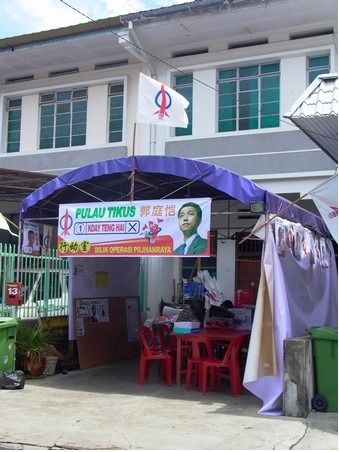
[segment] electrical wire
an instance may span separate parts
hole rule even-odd
[[[191,76],[191,75],[173,65],[166,61],[154,55],[143,48],[137,45],[133,42],[115,32],[111,29],[103,25],[103,29],[108,31],[120,39],[131,45],[140,51],[161,63],[181,74],[187,76]],[[87,19],[91,22],[95,22],[97,21],[73,6],[64,0],[60,0],[61,3],[73,10]],[[319,137],[326,138],[335,142],[339,141],[336,138],[316,132],[304,129],[305,132],[310,133]],[[204,82],[192,76],[192,79],[204,86],[218,93],[220,97],[219,90]],[[287,120],[283,118],[279,118],[280,122],[285,124],[295,129],[300,130],[296,125]],[[257,113],[261,115],[261,110],[257,108],[253,107],[252,108],[249,104],[245,104],[249,109],[253,110]],[[225,93],[220,96],[232,97],[229,94]],[[236,99],[236,103],[240,106],[238,98]]]

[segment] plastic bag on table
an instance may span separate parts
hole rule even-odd
[[[23,389],[25,385],[25,373],[20,370],[12,372],[0,371],[0,388],[3,389]]]

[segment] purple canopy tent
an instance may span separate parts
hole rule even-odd
[[[197,160],[162,156],[136,156],[100,161],[77,169],[56,177],[33,192],[22,201],[20,211],[21,220],[29,218],[56,218],[58,214],[58,206],[63,203],[86,202],[97,200],[107,201],[128,199],[130,189],[130,175],[134,169],[135,175],[135,199],[185,198],[189,189],[189,197],[210,197],[214,199],[234,199],[247,204],[258,201],[264,201],[266,211],[275,214],[283,210],[281,217],[302,224],[329,238],[330,234],[322,219],[285,199],[262,188],[243,176],[218,166]]]
[[[116,201],[129,199],[131,190],[131,175],[134,173],[133,200],[161,199],[166,198],[209,197],[213,200],[237,200],[245,204],[260,201],[264,202],[265,211],[295,223],[298,223],[330,239],[331,235],[322,219],[285,199],[262,188],[246,178],[221,167],[196,160],[161,156],[136,156],[102,161],[88,165],[57,177],[31,193],[21,204],[20,215],[21,220],[37,218],[44,221],[48,220],[57,221],[59,204],[96,201]],[[265,405],[261,413],[280,414],[281,408],[282,367],[279,365],[278,373],[265,380],[264,390],[260,378],[248,379],[249,389],[264,401]],[[271,298],[275,311],[281,309],[284,320],[276,333],[276,323],[272,330],[278,354],[281,358],[284,338],[293,337],[294,331],[285,325],[290,315],[286,300]],[[337,310],[337,304],[331,301],[336,292],[332,287],[337,282],[336,275],[331,270],[331,275],[327,275],[327,286],[331,286],[331,296],[322,305],[331,312]],[[282,275],[275,284],[285,284]],[[294,274],[289,279],[296,280]]]

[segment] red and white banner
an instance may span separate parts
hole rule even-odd
[[[42,254],[44,255],[48,255],[51,247],[51,243],[53,231],[53,227],[48,225],[44,225],[43,228],[42,248]]]
[[[338,244],[338,175],[335,175],[323,184],[316,188],[310,192],[310,196],[311,196],[326,224],[333,237]]]
[[[211,198],[192,199],[176,199],[132,201],[103,203],[69,204],[59,206],[58,240],[58,255],[63,256],[187,256],[210,256],[210,232]]]
[[[137,109],[136,122],[156,124],[177,127],[182,127],[186,128],[188,124],[188,118],[185,109],[188,107],[189,103],[186,98],[174,90],[155,80],[140,73],[139,80],[139,87]]]

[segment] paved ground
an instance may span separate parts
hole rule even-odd
[[[203,397],[195,387],[186,393],[184,386],[168,388],[158,376],[155,368],[151,368],[151,376],[143,388],[137,385],[137,360],[132,360],[92,369],[72,371],[65,375],[59,374],[38,380],[27,380],[24,390],[0,390],[1,419],[0,424],[0,449],[11,450],[61,449],[84,450],[294,450],[338,450],[337,413],[323,413],[311,412],[307,419],[280,416],[275,417],[256,414],[262,403],[247,391],[240,397],[232,398],[227,387],[216,393],[209,392]]]

